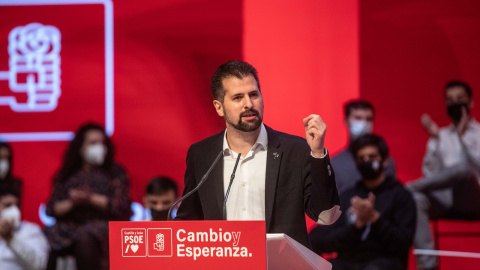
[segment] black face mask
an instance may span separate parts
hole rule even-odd
[[[457,123],[459,122],[462,116],[462,107],[465,107],[466,109],[467,115],[469,112],[468,104],[466,103],[454,103],[447,106],[447,112],[454,122]]]
[[[369,161],[364,161],[358,164],[357,165],[358,169],[365,180],[372,180],[377,178],[381,173],[383,169],[381,166],[382,162],[380,161],[373,161],[375,162]]]
[[[169,209],[158,211],[159,210],[150,209],[151,214],[152,218],[152,221],[166,221],[168,216]]]

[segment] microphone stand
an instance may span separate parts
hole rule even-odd
[[[236,162],[234,168],[234,169],[230,178],[230,182],[224,199],[223,210],[223,220],[226,220],[227,216],[226,211],[226,203],[228,199],[229,194],[231,186],[235,177],[235,173],[241,156],[240,152],[237,157]]]
[[[187,198],[201,187],[205,181],[208,177],[208,176],[215,166],[220,159],[223,155],[223,149],[222,149],[210,167],[196,187],[181,198],[178,200],[170,207],[167,218],[167,222],[171,220],[171,214],[172,210],[177,204],[181,202]]]

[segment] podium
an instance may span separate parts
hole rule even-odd
[[[331,263],[330,263],[312,251],[285,234],[267,234],[267,269],[272,270],[289,270],[293,269],[312,270],[328,270],[332,269]]]
[[[147,221],[145,222],[109,222],[109,241],[110,269],[139,269],[143,270],[158,269],[224,269],[232,270],[241,269],[255,270],[312,269],[331,270],[331,264],[285,234],[265,234],[265,221]]]

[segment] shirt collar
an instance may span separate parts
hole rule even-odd
[[[265,150],[267,149],[268,142],[268,138],[266,129],[263,123],[262,123],[260,129],[261,127],[260,133],[255,143],[252,147],[252,150],[256,150],[258,147],[262,147],[264,151]],[[233,155],[232,151],[229,147],[226,137],[227,132],[225,129],[223,143],[224,156]]]

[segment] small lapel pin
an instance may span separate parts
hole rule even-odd
[[[276,152],[273,153],[274,159],[275,159],[279,157],[279,154]]]

